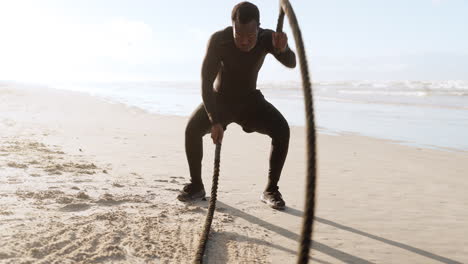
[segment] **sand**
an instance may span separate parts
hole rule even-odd
[[[0,263],[189,263],[194,255],[208,205],[206,201],[185,204],[176,200],[177,191],[189,180],[184,148],[184,128],[188,118],[156,115],[79,93],[0,83],[0,231]],[[319,173],[317,208],[311,263],[468,263],[468,179],[468,153],[411,147],[393,142],[348,134],[332,135],[318,134]],[[282,212],[271,209],[258,200],[266,182],[270,140],[266,136],[245,133],[236,125],[231,125],[226,132],[222,150],[218,205],[205,258],[206,263],[295,263],[300,231],[304,191],[304,132],[302,127],[292,127],[290,149],[279,187],[287,203],[287,209]],[[203,176],[208,193],[211,185],[214,146],[206,136]]]

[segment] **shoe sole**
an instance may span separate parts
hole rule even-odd
[[[285,205],[283,206],[279,206],[272,203],[265,199],[263,195],[261,195],[260,200],[264,203],[268,205],[270,207],[277,210],[285,210],[286,206]]]
[[[201,193],[195,195],[191,197],[183,197],[182,194],[179,194],[177,197],[178,200],[182,202],[185,202],[192,201],[200,199],[202,200],[206,198],[206,194],[205,192],[201,192]]]

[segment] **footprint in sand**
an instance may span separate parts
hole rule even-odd
[[[75,203],[73,204],[69,204],[61,208],[60,211],[69,212],[85,211],[91,207],[91,205],[84,203]]]
[[[9,177],[7,180],[7,183],[10,184],[20,184],[24,182],[21,180],[21,179]]]
[[[73,180],[74,183],[84,183],[93,182],[92,179],[83,179],[79,180]]]
[[[181,210],[182,213],[205,213],[205,209],[204,211],[203,208],[196,206],[188,206],[182,209]]]
[[[57,203],[62,204],[71,204],[73,201],[73,199],[69,197],[63,196],[56,199],[56,201]]]
[[[7,166],[15,168],[20,168],[25,169],[29,167],[25,164],[18,163],[14,162],[10,162],[6,164],[8,165]]]
[[[153,180],[156,182],[170,182],[167,180]]]
[[[14,214],[10,211],[1,211],[0,209],[0,215],[9,216],[7,215],[11,215]]]
[[[103,195],[102,195],[98,201],[96,201],[97,204],[106,206],[110,206],[119,205],[128,201],[127,199],[117,199],[113,197],[113,195],[107,193]]]
[[[76,198],[81,199],[90,199],[90,196],[84,192],[82,191],[81,191],[77,193]]]

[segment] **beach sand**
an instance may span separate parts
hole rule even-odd
[[[184,204],[176,200],[177,192],[189,178],[184,149],[185,117],[155,115],[133,108],[75,92],[1,84],[0,93],[0,263],[190,263],[195,253],[208,205],[207,201]],[[468,263],[468,153],[411,147],[388,141],[349,134],[335,135],[318,134],[318,165],[317,208],[311,256],[311,263]],[[266,183],[270,142],[268,137],[258,134],[246,134],[235,124],[228,127],[222,147],[220,180],[217,207],[205,257],[206,263],[295,263],[302,220],[305,174],[304,128],[292,127],[289,153],[280,183],[280,189],[287,204],[286,211],[275,211],[258,200]],[[208,194],[211,186],[214,146],[207,135],[204,142],[203,180]]]

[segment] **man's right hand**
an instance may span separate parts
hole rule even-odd
[[[218,124],[214,124],[211,128],[211,138],[213,139],[213,143],[216,144],[221,143],[223,138],[224,130],[221,124],[217,123]]]

